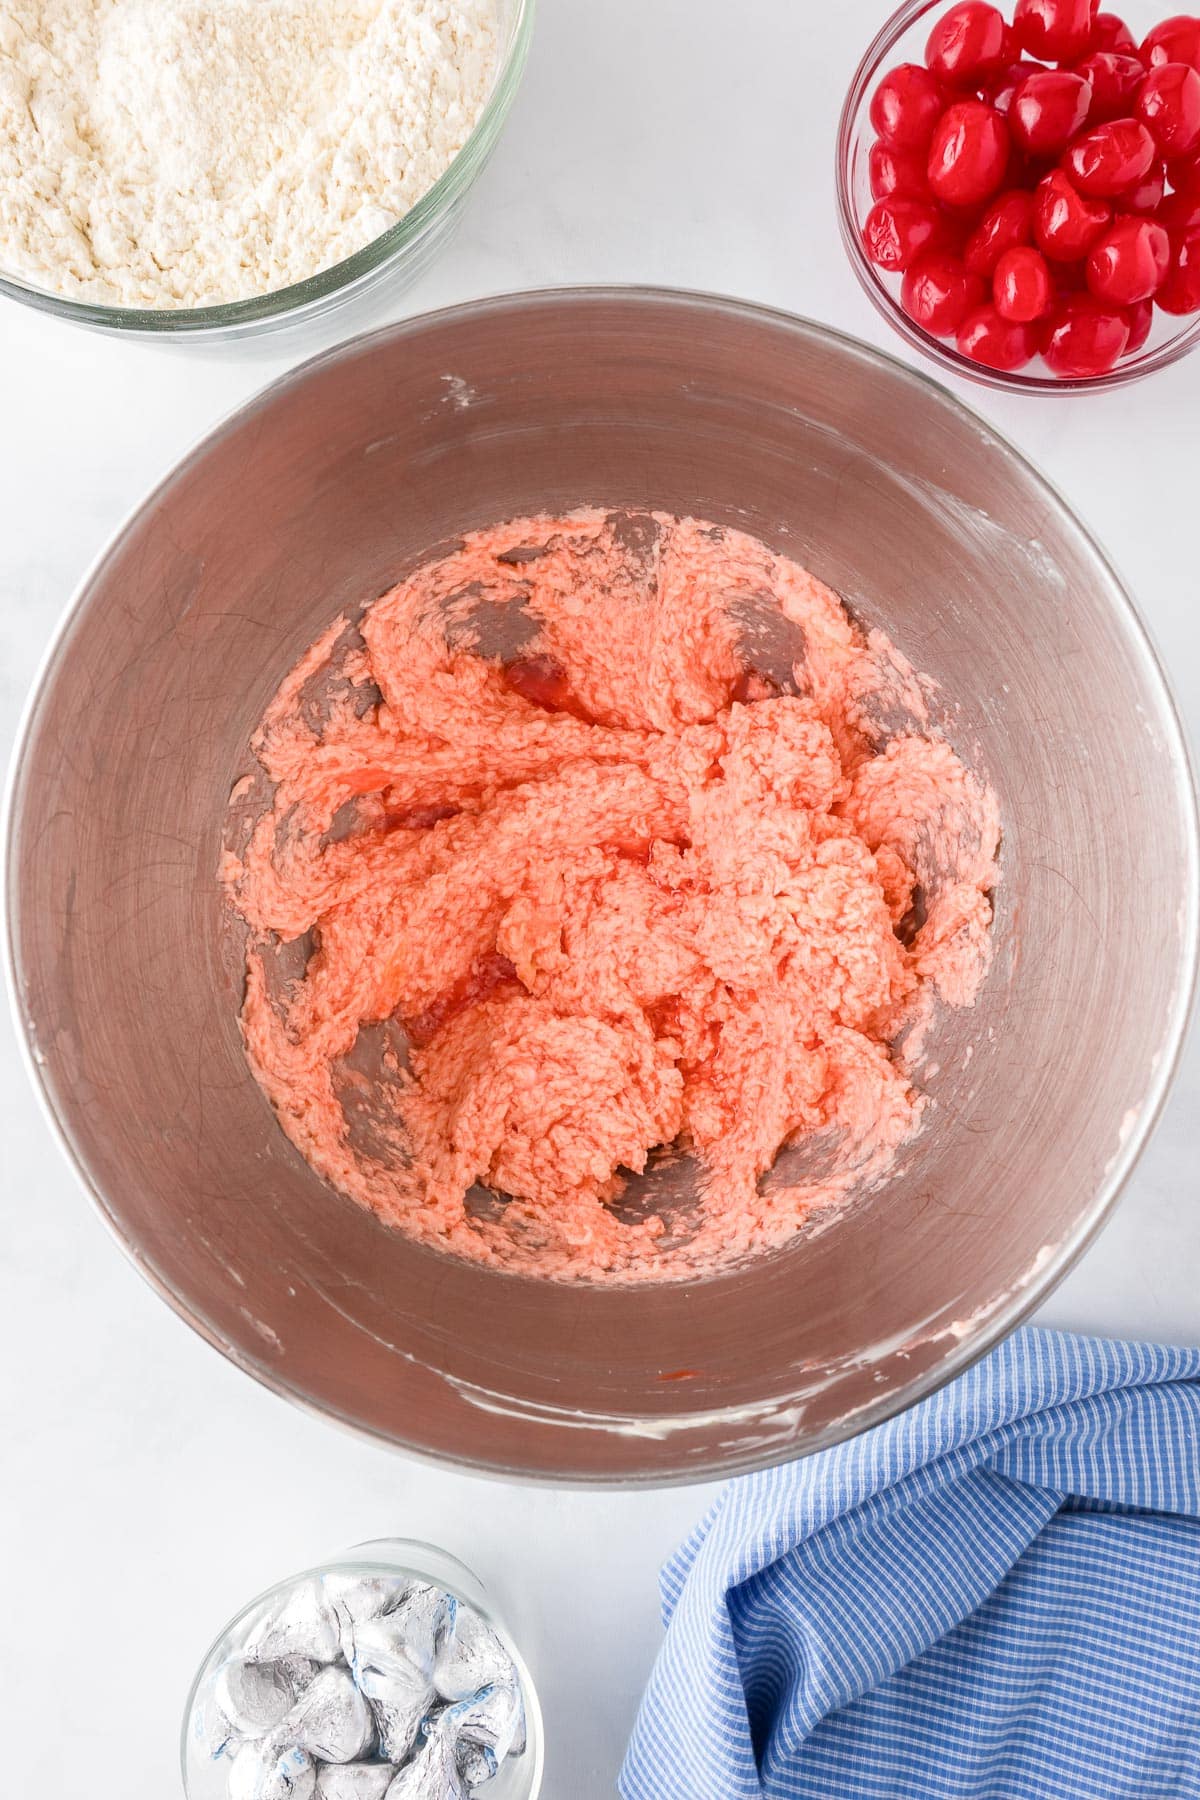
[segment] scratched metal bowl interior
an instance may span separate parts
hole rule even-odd
[[[37,1077],[68,1149],[120,1242],[178,1313],[241,1366],[281,1393],[399,1446],[488,1470],[568,1480],[661,1481],[745,1468],[810,1450],[889,1415],[955,1372],[1028,1311],[1085,1245],[1114,1201],[1165,1096],[1187,1018],[1197,935],[1195,808],[1186,754],[1162,676],[1116,573],[1070,509],[1010,447],[943,391],[873,350],[800,320],[693,296],[602,289],[494,300],[392,327],[300,368],[219,429],[146,501],[84,584],[37,692],[15,775],[8,868],[14,986]],[[240,957],[216,878],[227,799],[259,716],[281,677],[337,612],[369,600],[465,528],[582,503],[689,513],[741,526],[809,566],[941,685],[950,739],[998,788],[1004,831],[992,970],[975,1010],[942,1016],[923,1083],[935,1104],[886,1182],[783,1250],[699,1282],[610,1288],[544,1283],[463,1263],[416,1245],[322,1183],[285,1138],[247,1067],[239,1034]],[[640,1186],[686,1232],[687,1178],[667,1166]]]

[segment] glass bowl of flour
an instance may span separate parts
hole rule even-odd
[[[0,294],[92,328],[140,334],[227,339],[297,325],[386,283],[394,288],[414,280],[451,236],[469,191],[496,145],[523,73],[532,31],[534,0],[346,0],[282,0],[270,8],[239,0],[34,0],[17,16],[0,14],[0,136],[9,151],[0,166]]]

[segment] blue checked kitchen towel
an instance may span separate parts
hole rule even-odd
[[[1200,1796],[1200,1350],[1120,1343],[1026,1328],[940,1393],[859,1438],[795,1464],[732,1482],[661,1576],[666,1632],[619,1781],[624,1800],[1164,1800]]]

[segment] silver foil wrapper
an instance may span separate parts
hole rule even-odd
[[[436,1728],[457,1753],[461,1745],[478,1745],[493,1753],[497,1763],[502,1763],[524,1736],[523,1707],[519,1688],[514,1685],[494,1685],[469,1698],[448,1707],[437,1717]]]
[[[471,1793],[494,1778],[499,1766],[495,1753],[486,1746],[460,1741],[456,1755],[459,1772]]]
[[[356,1623],[353,1635],[354,1648],[353,1675],[361,1691],[371,1703],[384,1756],[399,1765],[411,1749],[422,1720],[434,1696],[432,1676],[439,1640],[447,1621],[447,1597],[437,1589],[418,1584],[393,1611]]]
[[[435,1731],[408,1765],[399,1771],[386,1791],[386,1800],[469,1800],[469,1790],[459,1770],[452,1745],[441,1733]]]
[[[433,1674],[434,1685],[442,1696],[451,1701],[465,1700],[493,1685],[506,1686],[516,1684],[518,1678],[512,1661],[499,1638],[478,1614],[461,1603],[449,1600],[446,1623],[439,1639]]]
[[[385,1763],[356,1763],[340,1765],[328,1765],[318,1768],[315,1791],[315,1800],[383,1800],[396,1774],[395,1767]]]
[[[389,1762],[397,1766],[403,1762],[412,1748],[434,1694],[427,1677],[411,1664],[401,1664],[386,1671],[370,1667],[356,1669],[356,1678],[361,1692],[369,1702],[377,1730],[380,1750]]]
[[[239,1649],[206,1683],[193,1728],[212,1759],[220,1759],[228,1800],[465,1800],[492,1780],[506,1759],[525,1750],[524,1699],[516,1667],[498,1636],[471,1607],[430,1585],[392,1576],[331,1571],[324,1577],[306,1577],[251,1616]]]
[[[227,1781],[228,1800],[313,1800],[316,1788],[316,1769],[312,1757],[294,1746],[278,1744],[272,1737],[265,1740],[245,1744],[237,1751],[229,1767]]]
[[[362,1622],[355,1627],[353,1666],[357,1675],[366,1669],[403,1678],[417,1673],[428,1685],[432,1686],[434,1659],[434,1644],[418,1620],[414,1629],[407,1601],[394,1612]]]
[[[413,1660],[431,1677],[439,1645],[449,1625],[451,1600],[444,1592],[426,1584],[415,1584],[408,1592],[402,1602],[387,1618],[397,1620],[406,1634]]]
[[[320,1665],[306,1658],[289,1657],[274,1662],[253,1662],[234,1658],[222,1665],[215,1676],[213,1694],[216,1709],[228,1727],[228,1739],[237,1742],[263,1737],[281,1723],[315,1675]]]
[[[325,1596],[331,1605],[339,1623],[342,1655],[352,1664],[355,1659],[355,1630],[358,1625],[393,1610],[402,1603],[414,1585],[398,1576],[384,1575],[362,1575],[339,1571],[331,1571],[322,1578]]]
[[[252,1621],[242,1644],[241,1655],[245,1660],[263,1662],[296,1656],[307,1658],[322,1664],[333,1662],[341,1652],[341,1635],[338,1617],[319,1577],[311,1577],[291,1587],[282,1598],[266,1604]]]
[[[371,1708],[346,1668],[328,1665],[317,1673],[281,1723],[276,1734],[280,1741],[295,1745],[321,1762],[346,1763],[356,1761],[369,1751],[375,1740],[375,1722]]]

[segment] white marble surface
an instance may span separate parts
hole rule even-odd
[[[429,1536],[465,1554],[513,1605],[548,1708],[550,1800],[589,1800],[611,1792],[638,1693],[658,1640],[655,1567],[707,1502],[703,1489],[631,1495],[521,1490],[426,1468],[339,1435],[260,1390],[189,1333],[119,1257],[86,1206],[35,1105],[6,1020],[0,1028],[0,1167],[8,1213],[0,1248],[1,1407],[9,1455],[0,1501],[4,1565],[4,1792],[61,1800],[159,1800],[178,1791],[175,1733],[188,1679],[210,1635],[247,1592],[330,1548],[389,1531]],[[838,100],[882,5],[858,0],[819,9],[790,0],[543,0],[531,65],[509,129],[447,257],[391,311],[410,312],[509,288],[593,280],[653,282],[735,293],[826,319],[906,355],[862,298],[844,262],[833,224],[831,150]],[[8,305],[0,313],[0,737],[7,752],[22,699],[54,624],[82,572],[124,513],[199,434],[293,359],[285,342],[253,357],[150,348],[82,333]],[[1108,398],[1034,401],[965,388],[963,395],[1029,452],[1100,532],[1140,598],[1174,678],[1193,739],[1200,728],[1200,620],[1194,521],[1200,355],[1166,375]],[[1200,1047],[1195,1036],[1171,1104],[1112,1224],[1044,1310],[1046,1320],[1085,1330],[1193,1341],[1200,1337]]]

